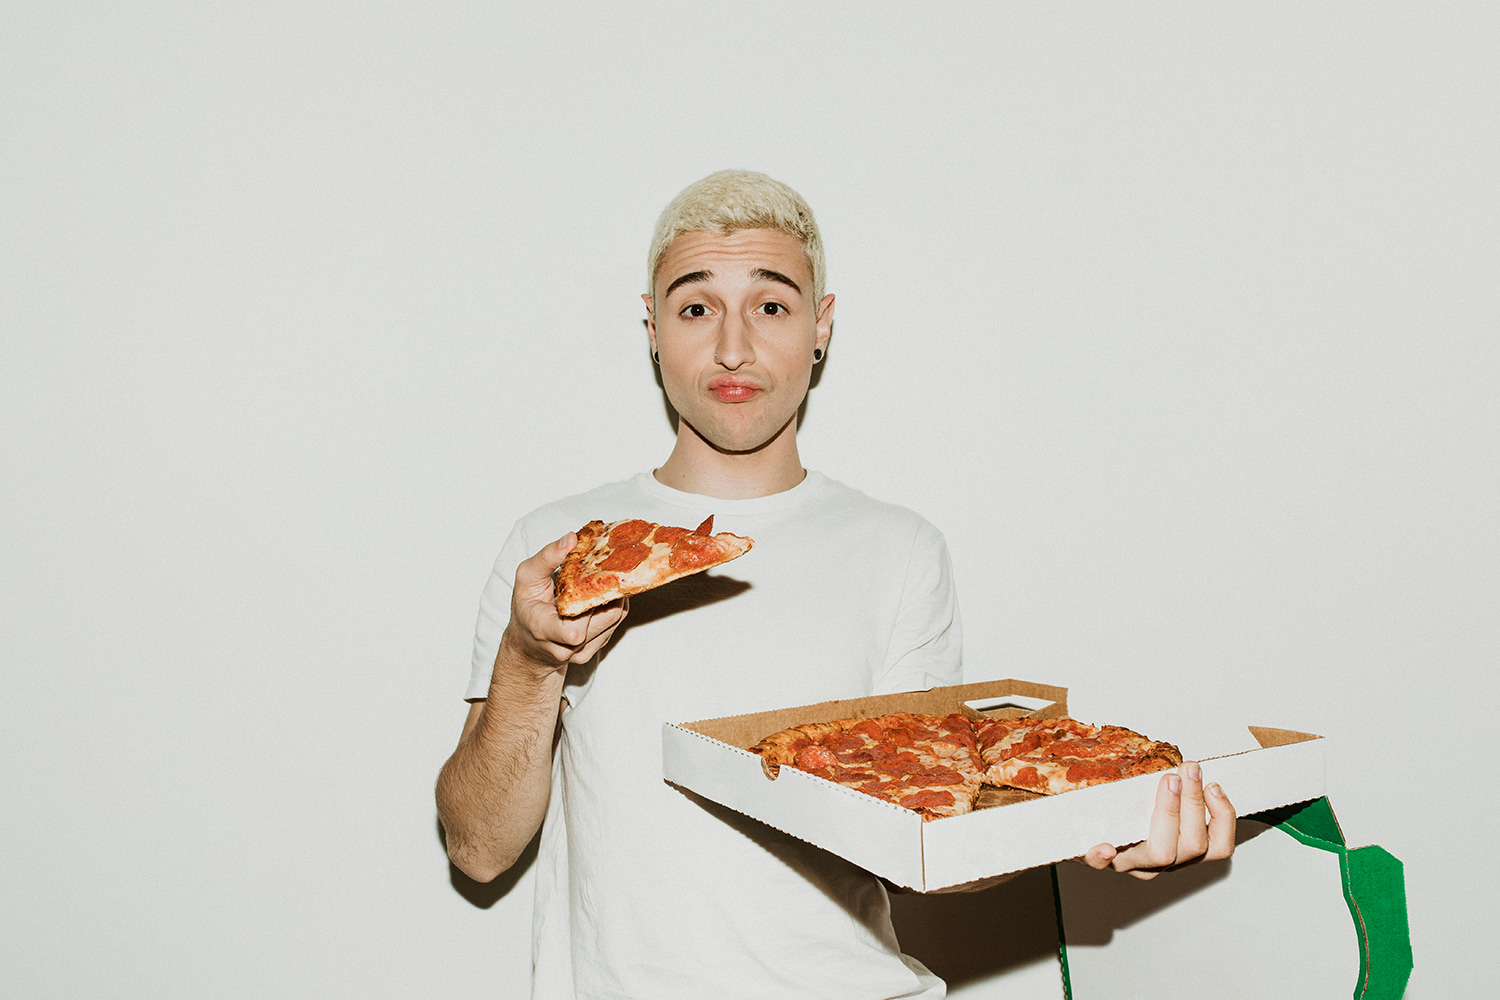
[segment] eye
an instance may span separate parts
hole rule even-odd
[[[707,315],[707,309],[702,303],[694,303],[687,306],[681,311],[681,315],[688,317],[702,317]]]
[[[772,316],[786,313],[785,307],[778,303],[774,302],[767,302],[761,308],[765,315]]]

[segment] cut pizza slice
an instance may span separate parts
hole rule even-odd
[[[1070,719],[987,719],[974,724],[987,783],[1049,795],[1176,767],[1184,760],[1176,745],[1153,740],[1120,726],[1093,725]]]
[[[849,718],[794,727],[768,736],[749,749],[761,755],[764,771],[774,779],[783,764],[917,812],[924,821],[971,812],[983,785],[983,767],[969,719],[960,714],[940,716],[898,712],[875,718]]]
[[[712,514],[696,529],[660,525],[637,518],[607,523],[595,519],[577,531],[578,540],[556,574],[556,605],[559,615],[571,617],[621,597],[650,590],[677,579],[726,563],[751,550],[753,540],[728,533],[712,534]]]

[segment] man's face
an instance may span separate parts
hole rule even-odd
[[[655,277],[654,296],[645,296],[652,350],[658,353],[666,395],[689,430],[721,452],[752,452],[785,435],[795,435],[794,417],[808,391],[814,348],[826,349],[833,316],[833,295],[813,303],[811,268],[797,239],[775,230],[747,229],[725,236],[710,232],[686,232],[669,245]]]

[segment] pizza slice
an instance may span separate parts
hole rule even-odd
[[[1011,787],[1048,795],[1176,767],[1184,760],[1177,746],[1148,738],[1121,726],[1092,725],[1068,718],[1054,719],[1019,718],[1015,719],[985,719],[974,724],[987,784]]]
[[[556,606],[559,614],[571,618],[617,598],[653,589],[678,578],[697,573],[737,558],[752,548],[753,540],[728,533],[712,534],[712,514],[696,529],[660,525],[637,518],[607,523],[595,519],[577,531],[578,540],[565,559],[556,576]]]
[[[766,737],[750,749],[761,756],[767,775],[774,778],[784,764],[856,790],[918,812],[924,821],[971,812],[983,784],[983,766],[970,721],[961,714],[938,716],[898,712],[875,718],[849,718],[794,727]]]

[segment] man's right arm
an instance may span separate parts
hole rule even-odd
[[[577,539],[570,533],[518,566],[509,622],[502,633],[487,698],[471,705],[459,743],[438,777],[436,798],[451,861],[472,878],[490,882],[514,863],[542,824],[550,794],[551,760],[567,666],[588,661],[606,645],[626,612],[625,605],[608,605],[576,618],[562,619],[555,610],[552,575]]]

